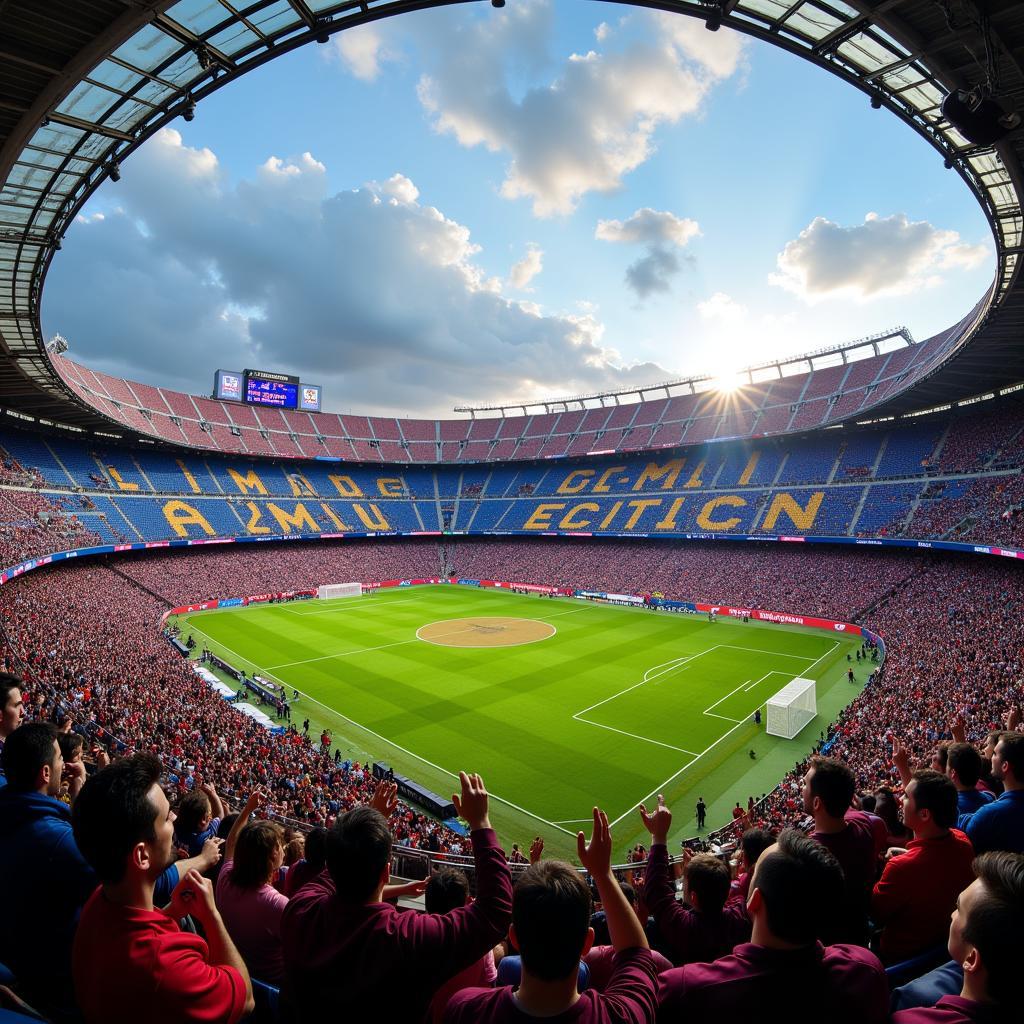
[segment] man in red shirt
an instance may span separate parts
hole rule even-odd
[[[958,894],[973,881],[973,847],[964,833],[954,828],[957,820],[957,789],[949,778],[934,771],[916,771],[906,788],[903,803],[904,824],[915,834],[905,850],[894,848],[872,895],[871,910],[874,921],[883,927],[879,946],[883,962],[892,963],[907,959],[945,942],[949,917],[955,906]]]
[[[892,1024],[979,1024],[1016,1019],[1020,1016],[1019,980],[1021,964],[1019,937],[1021,922],[1024,917],[1024,855],[1001,852],[984,854],[973,862],[977,877],[959,896],[949,929],[948,948],[950,954],[964,969],[961,994],[942,996],[933,1007],[912,1008],[894,1013]]]
[[[876,873],[877,854],[875,836],[870,818],[865,813],[850,810],[856,784],[851,770],[844,764],[832,758],[814,757],[804,779],[803,794],[804,811],[814,817],[814,829],[810,837],[829,850],[838,861],[843,871],[846,891],[845,907],[835,909],[829,931],[822,937],[824,941],[840,941],[861,944],[866,941],[868,901]]]
[[[450,978],[478,960],[506,935],[511,914],[512,885],[507,862],[488,819],[488,796],[480,775],[459,774],[463,793],[452,798],[458,812],[470,825],[477,880],[477,899],[471,903],[440,915],[401,913],[381,899],[389,879],[392,839],[386,816],[397,805],[394,782],[380,787],[374,806],[357,807],[338,818],[327,837],[327,872],[306,883],[290,900],[281,922],[286,978],[282,994],[288,1019],[307,1021],[322,1018],[325,1007],[340,1007],[349,1021],[378,1019],[385,1007],[390,1020],[422,1021],[435,991]]]
[[[451,997],[443,1019],[449,1024],[521,1024],[541,1018],[559,1024],[653,1024],[656,1010],[656,968],[643,928],[611,870],[612,842],[606,814],[594,807],[593,835],[588,846],[581,831],[577,837],[577,854],[582,865],[591,874],[604,907],[611,942],[616,951],[611,978],[602,992],[591,989],[579,995],[577,985],[580,958],[588,953],[595,935],[590,925],[591,894],[577,871],[564,862],[543,860],[524,871],[515,887],[510,938],[521,954],[522,976],[518,989],[505,986],[498,989],[465,989]]]
[[[715,1020],[728,1021],[754,1021],[778,1011],[789,1024],[816,1024],[826,1017],[831,1024],[884,1024],[888,1021],[889,991],[882,964],[865,948],[843,945],[823,946],[818,939],[843,901],[843,877],[838,863],[826,848],[795,830],[787,829],[757,861],[747,907],[753,926],[751,942],[738,945],[731,954],[709,964],[691,964],[665,972],[660,978],[658,1022]]]
[[[685,908],[677,901],[668,859],[667,840],[673,816],[659,793],[657,809],[650,816],[642,804],[640,810],[643,824],[653,836],[644,888],[644,899],[657,924],[658,932],[667,946],[674,964],[710,961],[731,952],[735,945],[749,940],[751,929],[744,902],[733,900],[727,904],[731,881],[729,867],[711,854],[694,855],[692,850],[684,850],[684,878],[687,899],[692,909]]]
[[[173,1024],[193,1022],[234,1024],[254,1008],[251,983],[245,964],[232,942],[215,907],[211,882],[191,869],[175,888],[166,912],[153,907],[154,884],[174,858],[174,814],[159,784],[160,762],[153,754],[138,754],[114,762],[87,781],[73,807],[72,816],[76,844],[102,883],[83,908],[74,942],[73,969],[77,999],[86,1022],[108,1024]],[[176,920],[192,914],[203,927],[207,939],[180,930]]]

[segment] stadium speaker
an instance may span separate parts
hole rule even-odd
[[[504,8],[505,4],[505,0],[491,0],[492,7],[497,9]]]
[[[115,160],[113,160],[108,164],[107,169],[110,179],[115,182],[119,182],[121,177],[119,163]]]
[[[871,94],[870,103],[872,109],[880,109],[883,105],[883,96],[879,93],[876,92]]]
[[[716,32],[720,29],[722,22],[722,13],[719,7],[715,7],[710,10],[705,19],[705,26],[708,31]]]
[[[940,107],[943,117],[969,141],[973,144],[987,146],[996,143],[1021,124],[1021,116],[1015,113],[1008,113],[995,101],[984,96],[980,89],[968,90],[955,90],[946,96]]]
[[[182,117],[187,122],[191,122],[194,120],[196,112],[196,102],[189,96],[187,96],[182,109]]]

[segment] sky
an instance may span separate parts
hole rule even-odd
[[[200,103],[193,123],[177,120],[123,163],[121,182],[102,185],[67,234],[44,290],[43,330],[67,337],[71,356],[99,370],[208,395],[215,368],[275,370],[321,385],[326,411],[442,416],[456,405],[522,401],[622,388],[707,372],[727,380],[740,367],[843,343],[903,325],[920,341],[957,321],[981,296],[993,277],[994,249],[983,214],[964,184],[914,132],[836,78],[775,48],[690,18],[582,0],[514,0],[501,11],[480,3],[413,13],[349,30],[273,61]]]

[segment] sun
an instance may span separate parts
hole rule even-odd
[[[720,393],[728,394],[737,390],[747,383],[743,374],[735,370],[732,369],[719,372],[714,379],[712,383],[712,389]]]

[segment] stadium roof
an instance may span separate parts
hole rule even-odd
[[[321,0],[178,0],[52,0],[43,7],[35,0],[0,0],[0,323],[0,399],[8,407],[36,416],[93,429],[108,429],[111,421],[81,400],[53,370],[40,329],[41,293],[49,263],[78,211],[100,183],[119,174],[119,163],[176,116],[189,117],[204,97],[277,56],[360,23],[461,0],[395,0],[334,3]],[[871,411],[880,416],[926,407],[1024,381],[1024,284],[1021,279],[1024,130],[1018,130],[995,146],[974,146],[944,118],[938,107],[946,93],[957,88],[985,87],[1008,109],[1024,113],[1024,5],[1017,0],[642,0],[643,5],[703,18],[712,30],[722,23],[795,53],[844,79],[923,135],[971,188],[989,219],[997,251],[996,277],[976,320],[944,363]]]

